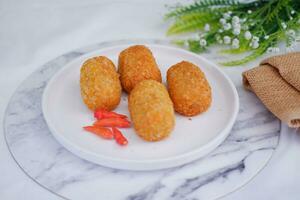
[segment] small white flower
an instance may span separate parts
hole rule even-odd
[[[219,29],[218,31],[219,33],[223,33],[224,30],[223,29]]]
[[[252,46],[253,49],[257,49],[259,47],[259,43],[257,42],[252,42],[251,48]]]
[[[250,40],[252,37],[252,35],[250,31],[246,31],[244,34],[244,36],[246,40]]]
[[[230,23],[227,23],[223,25],[224,30],[230,30],[232,26],[231,25]]]
[[[234,24],[232,24],[233,28],[236,29],[241,29],[241,25],[238,23]]]
[[[232,23],[235,24],[236,24],[240,22],[240,18],[237,16],[233,16],[232,19]]]
[[[291,16],[288,18],[291,20],[294,18]]]
[[[232,46],[234,49],[238,49],[239,48],[239,44],[232,44]]]
[[[273,47],[268,47],[267,52],[268,53],[273,53]]]
[[[268,53],[277,53],[281,50],[277,47],[269,47],[267,50]]]
[[[226,19],[222,18],[218,21],[223,25],[226,24]]]
[[[277,47],[269,47],[267,50],[268,53],[277,53],[281,50]]]
[[[287,31],[287,35],[294,38],[296,35],[296,34],[295,30],[291,29]]]
[[[209,24],[205,24],[204,29],[206,32],[210,31],[210,25]]]
[[[235,44],[239,44],[240,41],[236,38],[235,37],[232,41],[233,46]]]
[[[228,36],[224,36],[224,38],[223,39],[225,44],[230,44],[231,42],[231,38]]]
[[[252,13],[252,10],[248,10],[247,13],[250,14]]]
[[[252,41],[253,42],[259,42],[259,38],[257,36],[253,36]]]
[[[282,22],[281,24],[283,29],[286,29],[287,27],[286,23]]]
[[[268,40],[266,39],[269,39],[269,35],[266,35],[265,34],[264,39]]]
[[[243,23],[247,21],[247,18],[242,18],[240,21]]]
[[[292,15],[295,14],[295,10],[292,10],[291,13]]]
[[[228,13],[224,13],[223,16],[223,18],[228,19],[230,18],[230,14]]]
[[[240,29],[233,29],[233,34],[235,35],[239,35],[240,33]]]
[[[207,41],[204,39],[200,39],[200,46],[204,47],[205,46],[207,45]]]

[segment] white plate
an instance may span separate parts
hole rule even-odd
[[[136,170],[154,170],[178,166],[187,163],[204,156],[221,144],[228,135],[233,125],[237,115],[239,107],[239,102],[237,92],[233,84],[230,80],[217,66],[205,59],[197,55],[181,49],[162,45],[146,44],[152,51],[161,70],[163,79],[165,80],[167,69],[172,65],[183,60],[189,61],[201,67],[205,74],[212,88],[213,98],[212,104],[208,111],[195,117],[190,118],[181,116],[176,113],[176,125],[170,137],[164,140],[157,142],[146,142],[137,136],[133,128],[121,130],[128,139],[129,143],[126,147],[119,146],[113,141],[104,140],[90,133],[83,131],[82,127],[94,123],[93,114],[83,103],[80,94],[79,76],[82,63],[88,58],[101,55],[108,56],[116,65],[119,53],[129,45],[120,45],[102,49],[82,56],[63,67],[49,82],[44,92],[42,102],[42,106],[44,117],[54,137],[67,149],[82,158],[104,166],[121,169]],[[127,105],[127,96],[124,92],[120,104],[115,111],[129,116]]]

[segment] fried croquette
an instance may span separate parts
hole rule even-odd
[[[116,70],[115,66],[111,60],[103,56],[91,58],[84,62],[81,68],[80,77],[80,81],[81,95],[84,102],[88,108],[92,110],[99,109],[112,110],[117,107],[120,101],[122,89],[121,84],[119,79],[119,75]]]
[[[171,132],[175,124],[175,119],[173,105],[168,93],[164,85],[156,81],[152,80],[144,80],[137,84],[130,94],[128,99],[129,103],[128,104],[131,117],[135,129],[138,135],[142,138],[147,141],[158,141],[163,139],[167,137]]]
[[[210,107],[212,99],[211,88],[206,78],[204,73],[200,69],[200,68],[192,63],[185,61],[176,64],[169,68],[167,72],[167,83],[170,96],[173,102],[175,111],[185,116],[194,116],[205,111]]]
[[[121,84],[124,90],[128,93],[134,88],[136,84],[143,80],[147,80],[150,79],[155,80],[159,82],[162,82],[161,72],[160,71],[153,56],[151,51],[146,46],[142,45],[136,45],[128,48],[122,51],[119,56],[118,67],[118,71],[120,74],[120,78]]]

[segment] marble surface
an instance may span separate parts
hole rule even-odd
[[[63,199],[42,187],[27,176],[15,162],[9,151],[4,138],[3,122],[5,111],[12,95],[20,84],[33,72],[46,62],[66,52],[91,44],[113,40],[139,38],[154,38],[167,39],[165,32],[169,24],[161,19],[168,9],[164,6],[182,2],[186,3],[193,0],[114,0],[35,0],[20,1],[16,0],[0,0],[0,27],[6,27],[0,30],[0,119],[0,169],[1,173],[0,186],[0,199],[11,200],[59,200]],[[295,200],[300,200],[299,186],[300,182],[300,134],[299,130],[287,128],[283,123],[280,135],[280,143],[270,161],[262,171],[245,186],[225,197],[221,200],[242,200],[265,199],[280,200],[284,199]],[[240,74],[244,71],[255,66],[264,58],[271,55],[266,55],[246,65],[230,68],[221,67],[228,75]],[[212,54],[220,56],[218,52],[214,51],[202,55],[208,57]],[[233,81],[237,84],[241,81],[240,75]],[[228,55],[220,55],[225,57]]]
[[[48,129],[41,112],[41,97],[44,87],[51,76],[66,63],[83,54],[102,47],[122,43],[127,43],[127,41],[118,41],[98,44],[63,55],[49,62],[23,82],[14,95],[10,102],[6,112],[4,125],[7,143],[14,158],[27,175],[41,185],[64,198],[73,199],[174,199],[213,199],[232,192],[249,181],[262,169],[272,156],[278,144],[280,125],[279,121],[265,109],[254,95],[244,90],[241,86],[239,73],[229,73],[230,77],[236,84],[240,98],[240,110],[238,118],[230,135],[224,143],[206,157],[197,161],[180,167],[164,170],[149,172],[136,172],[117,170],[102,167],[82,160],[67,151],[55,141]],[[168,43],[157,40],[151,41],[155,43]],[[219,59],[214,56],[210,59]],[[118,193],[114,189],[118,187]]]

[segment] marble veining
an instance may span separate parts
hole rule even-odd
[[[269,113],[253,94],[244,90],[240,84],[236,85],[240,98],[240,109],[238,117],[229,136],[218,148],[202,159],[176,168],[146,172],[137,172],[112,169],[100,166],[81,159],[64,149],[52,136],[43,118],[41,107],[42,94],[47,82],[53,74],[67,63],[81,55],[106,46],[123,43],[150,43],[167,44],[167,41],[153,40],[141,41],[116,41],[98,44],[74,51],[61,56],[47,63],[39,70],[35,72],[26,80],[19,87],[12,98],[6,111],[4,124],[7,144],[14,158],[25,173],[42,186],[66,199],[115,199],[138,200],[169,199],[173,200],[182,199],[190,200],[201,199],[214,199],[230,193],[243,185],[253,178],[266,164],[272,155],[278,144],[280,128],[280,123],[273,115]],[[240,78],[240,73],[230,73],[230,78],[236,80]],[[214,58],[211,54],[210,58]]]

